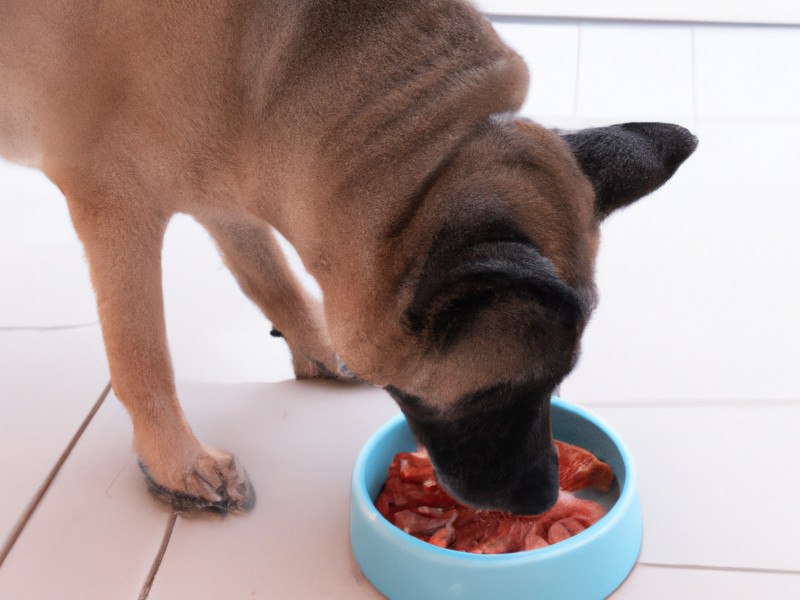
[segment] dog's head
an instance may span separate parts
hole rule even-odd
[[[610,213],[657,189],[696,148],[696,138],[680,126],[654,123],[633,123],[560,135],[529,122],[496,119],[465,143],[427,189],[425,200],[406,221],[396,251],[406,256],[416,256],[394,288],[396,326],[377,327],[373,334],[390,338],[391,360],[353,365],[369,380],[384,385],[402,409],[416,438],[428,449],[442,485],[455,497],[472,506],[528,514],[540,513],[554,504],[558,491],[558,468],[551,430],[549,399],[555,388],[576,362],[581,335],[595,303],[593,275],[600,223]]]

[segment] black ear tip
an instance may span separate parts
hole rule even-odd
[[[617,209],[627,205],[657,189],[671,177],[685,160],[693,153],[698,144],[697,138],[684,127],[669,123],[647,122],[635,122],[583,130],[563,136],[577,159],[583,172],[589,179],[594,187],[598,214],[604,217]]]
[[[623,129],[642,136],[652,141],[661,152],[665,163],[676,169],[682,163],[695,151],[699,142],[698,138],[687,129],[677,124],[654,122],[643,122],[639,123],[627,123],[619,126]]]

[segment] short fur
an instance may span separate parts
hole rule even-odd
[[[430,451],[445,485],[458,497],[477,505],[531,513],[546,509],[555,497],[548,401],[552,389],[575,363],[581,334],[594,304],[593,265],[601,218],[662,184],[695,147],[695,137],[677,126],[631,124],[564,136],[514,116],[529,86],[526,67],[473,8],[461,0],[350,0],[48,1],[0,0],[0,154],[43,170],[66,196],[72,219],[88,258],[115,392],[133,418],[134,446],[154,490],[180,508],[249,509],[255,498],[245,472],[228,452],[201,445],[180,411],[166,342],[161,287],[160,254],[165,227],[173,213],[190,213],[209,230],[241,286],[289,342],[297,375],[350,377],[350,372],[393,393]],[[292,243],[323,291],[324,304],[316,304],[293,278],[273,236],[274,227]]]

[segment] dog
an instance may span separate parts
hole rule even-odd
[[[132,418],[135,451],[152,490],[179,510],[246,511],[256,499],[244,467],[227,451],[201,445],[181,412],[166,341],[159,256],[166,225],[174,213],[190,214],[210,232],[237,281],[289,344],[296,377],[357,378],[386,389],[402,409],[417,440],[427,447],[443,487],[456,498],[473,506],[534,515],[553,505],[558,491],[557,459],[551,434],[549,397],[575,363],[583,330],[596,301],[593,269],[602,219],[661,186],[696,148],[697,138],[677,124],[631,123],[564,134],[515,116],[529,88],[527,67],[474,8],[462,0],[203,0],[183,2],[53,0],[41,3],[3,0],[0,34],[0,155],[42,170],[62,191],[89,263],[114,390]],[[312,299],[295,280],[274,238],[275,229],[293,245],[322,290],[322,302]]]

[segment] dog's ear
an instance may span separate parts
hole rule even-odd
[[[697,147],[697,138],[682,126],[664,123],[629,123],[600,128],[589,129],[562,135],[576,157],[584,173],[592,183],[596,194],[596,210],[601,219],[613,211],[629,204],[655,190],[668,180]]]
[[[477,223],[461,228],[453,225],[438,235],[428,255],[423,273],[418,281],[412,302],[405,312],[405,322],[410,332],[430,350],[446,352],[461,340],[462,335],[475,333],[474,325],[480,322],[479,330],[507,332],[511,338],[528,340],[539,367],[543,367],[543,376],[560,377],[563,369],[571,368],[570,359],[590,310],[585,300],[558,276],[552,264],[515,225],[508,222]]]

